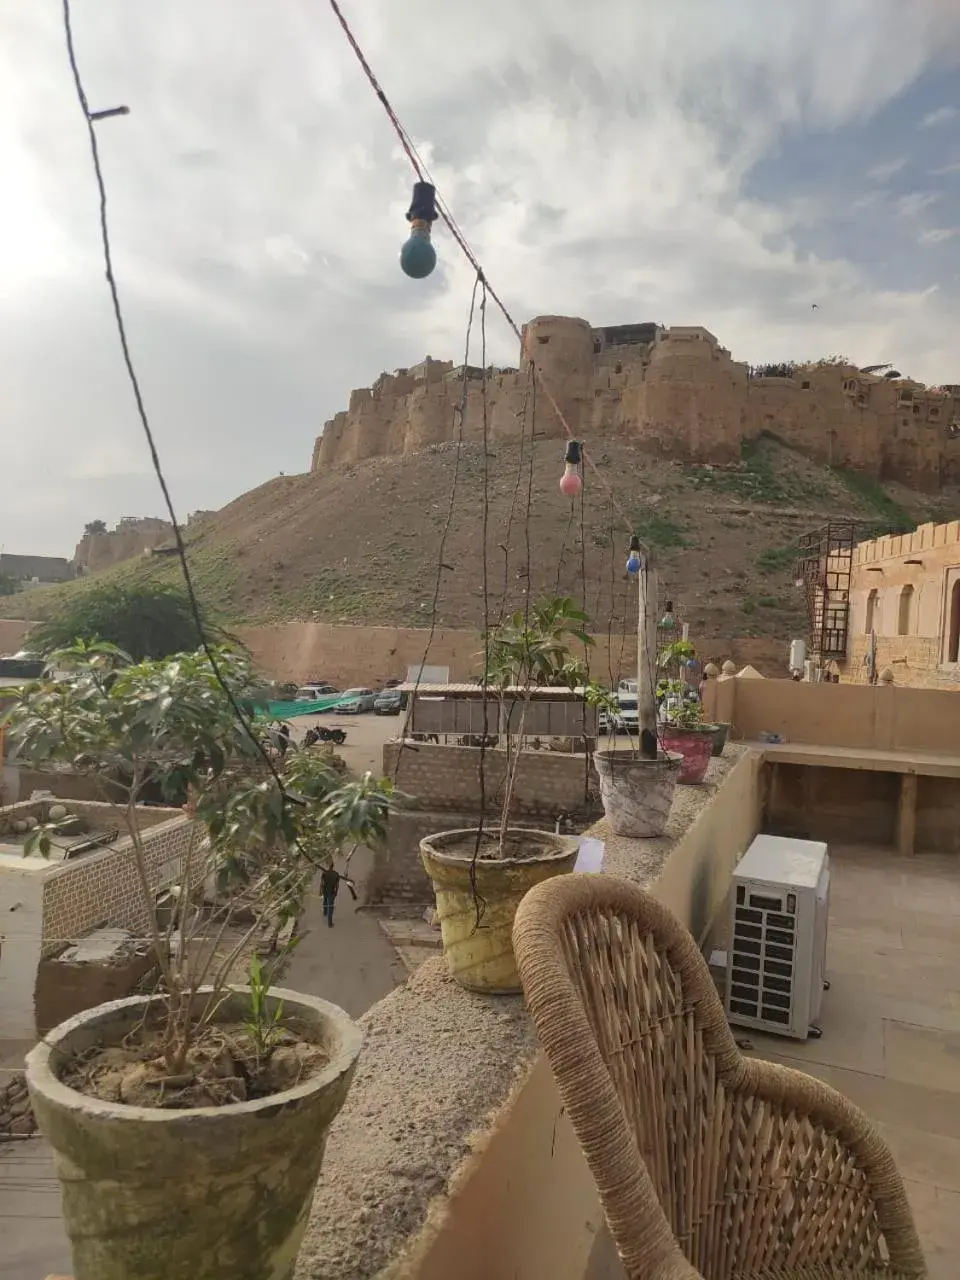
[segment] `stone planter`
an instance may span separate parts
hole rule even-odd
[[[501,859],[483,857],[475,861],[475,888],[470,876],[477,829],[462,829],[430,835],[420,842],[422,864],[433,883],[444,951],[451,976],[466,989],[487,994],[514,994],[522,990],[513,950],[512,932],[515,913],[524,895],[538,882],[573,870],[579,847],[576,838],[520,828],[509,828],[507,837],[524,845],[524,856]],[[484,832],[484,841],[496,844],[497,831]],[[483,905],[479,925],[477,919],[477,901]]]
[[[224,1106],[174,1110],[135,1107],[88,1097],[59,1081],[65,1064],[94,1044],[117,1044],[136,1026],[152,998],[135,997],[104,1004],[57,1026],[27,1057],[27,1082],[38,1125],[53,1147],[76,1280],[291,1280],[310,1209],[329,1128],[347,1096],[362,1043],[362,1032],[343,1010],[327,1002],[277,988],[268,996],[268,1013],[282,999],[289,1020],[309,1029],[330,1054],[328,1067],[295,1087],[262,1099]],[[249,994],[232,991],[217,1014],[217,1021],[240,1021],[249,1016]],[[208,996],[197,996],[198,1013]]]
[[[714,728],[714,740],[712,752],[712,757],[718,757],[722,756],[729,734],[731,727],[730,723],[718,723]]]
[[[698,784],[702,782],[710,762],[714,746],[716,726],[711,725],[694,728],[685,728],[667,724],[662,727],[661,742],[665,751],[679,753],[683,759],[678,782],[682,784]]]
[[[637,838],[650,838],[662,835],[668,818],[683,759],[676,751],[660,752],[655,761],[640,757],[628,750],[603,750],[595,752],[594,759],[599,778],[604,812],[614,834]]]

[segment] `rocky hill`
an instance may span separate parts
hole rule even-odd
[[[481,445],[463,445],[453,506],[450,499],[458,457],[455,446],[443,443],[400,458],[381,458],[307,475],[279,477],[242,496],[187,531],[188,554],[206,607],[232,624],[296,620],[424,626],[429,622],[444,527],[450,516],[441,569],[438,620],[444,626],[475,626],[483,623],[483,475],[488,469],[488,606],[491,617],[522,604],[528,585],[534,597],[561,592],[585,598],[597,631],[635,625],[624,564],[629,533],[602,485],[588,471],[584,491],[582,544],[580,510],[559,493],[563,444],[542,439],[521,459],[515,443],[492,445],[485,460]],[[952,519],[960,510],[960,495],[954,490],[929,497],[852,472],[820,467],[769,435],[744,444],[741,462],[726,468],[657,461],[622,440],[611,439],[592,455],[623,516],[656,552],[665,592],[697,634],[724,637],[775,636],[785,640],[806,632],[801,600],[792,580],[798,537],[831,516],[857,516],[871,533],[930,519]],[[72,583],[21,593],[2,602],[7,617],[38,618],[66,594],[86,590],[91,582],[152,578],[173,582],[180,572],[175,557],[153,554]]]

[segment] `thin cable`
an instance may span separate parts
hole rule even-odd
[[[114,317],[127,376],[133,393],[138,417],[148,446],[151,460],[173,528],[175,543],[193,620],[202,646],[218,684],[226,696],[238,721],[257,747],[285,802],[294,800],[286,791],[279,774],[262,743],[255,734],[232,690],[222,673],[206,634],[188,562],[181,529],[162,467],[131,353],[115,275],[107,212],[107,193],[101,165],[95,123],[121,111],[91,113],[81,77],[74,47],[70,0],[61,0],[67,52],[76,92],[87,126],[94,173],[99,196],[99,219],[105,274],[109,289]]]
[[[419,180],[428,180],[436,188],[427,168],[373,72],[336,0],[328,1],[370,84],[382,105]],[[522,346],[523,338],[522,330],[499,295],[492,286],[478,259],[441,196],[437,192],[435,199],[440,216],[474,270],[485,282],[489,294]],[[535,376],[568,437],[573,440],[574,434],[549,385],[538,367]],[[588,457],[587,462],[592,472],[607,491],[628,533],[634,534],[633,526],[615,498],[610,487],[592,460]]]
[[[488,566],[489,487],[489,414],[488,410],[486,320],[487,290],[486,282],[481,279],[480,324],[481,328],[483,487],[482,522],[482,579],[483,601],[483,667],[481,681],[482,708],[479,771],[480,813],[474,853],[470,866],[470,884],[475,907],[475,929],[479,929],[487,904],[479,892],[477,884],[477,864],[484,832],[487,799],[485,766],[486,760],[490,618],[489,612]]]
[[[533,375],[531,367],[519,416],[521,424],[519,454],[516,474],[507,523],[505,540],[501,545],[504,555],[503,578],[503,587],[498,614],[498,626],[503,624],[509,588],[509,568],[513,526],[523,475],[527,417],[530,388]],[[531,434],[531,451],[533,448],[533,439]]]
[[[412,694],[408,701],[408,708],[394,769],[393,782],[397,782],[401,760],[408,737],[408,728],[426,664],[436,631],[439,599],[445,566],[444,559],[447,540],[452,523],[458,489],[462,453],[464,420],[468,395],[470,343],[476,306],[477,292],[483,278],[478,274],[474,281],[467,322],[460,398],[453,411],[456,422],[454,469],[446,515],[438,547],[437,563],[428,633]]]

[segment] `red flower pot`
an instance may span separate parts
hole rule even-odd
[[[678,781],[682,784],[697,784],[702,782],[710,762],[715,738],[715,728],[683,728],[672,725],[664,725],[662,731],[662,747],[665,752],[678,753],[684,758]]]

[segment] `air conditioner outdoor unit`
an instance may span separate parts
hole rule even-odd
[[[825,973],[830,874],[828,849],[826,843],[758,834],[734,871],[730,895],[730,942],[727,967],[726,1010],[729,1022],[799,1039],[821,1036],[818,1024],[823,991],[829,988]]]

